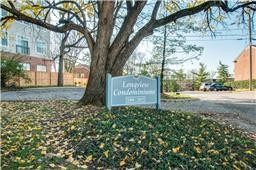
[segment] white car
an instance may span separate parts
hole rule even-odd
[[[204,91],[208,91],[209,90],[211,85],[213,84],[211,83],[204,82],[206,83],[202,83],[199,89],[199,90]]]

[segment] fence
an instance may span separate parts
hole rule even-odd
[[[38,72],[31,71],[27,71],[27,74],[31,81],[29,82],[24,82],[26,81],[22,79],[18,81],[18,85],[21,86],[56,86],[57,84],[58,73],[54,72],[42,72],[36,71]],[[77,80],[77,78],[74,78],[74,74],[72,73],[64,73],[63,77],[64,83],[64,85],[74,85],[87,84],[88,78],[83,78],[82,80]],[[81,83],[79,83],[79,81],[83,82]]]

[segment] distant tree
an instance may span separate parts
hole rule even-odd
[[[173,80],[170,80],[170,86],[169,84],[170,88],[169,90],[172,92],[177,92],[180,88],[180,86],[175,79],[171,79]]]
[[[51,54],[54,61],[58,59],[58,65],[59,63],[58,72],[58,76],[57,85],[59,86],[63,86],[64,84],[63,78],[64,70],[68,72],[71,72],[75,65],[79,55],[86,47],[85,43],[84,38],[79,32],[75,31],[68,31],[62,34],[56,33],[52,35],[53,39],[53,44],[54,44],[52,48]]]
[[[165,70],[168,66],[169,65],[174,65],[181,64],[185,62],[190,60],[197,59],[201,54],[204,48],[193,44],[187,43],[185,36],[185,34],[191,33],[192,32],[201,31],[200,27],[199,27],[195,24],[193,24],[193,20],[190,18],[188,18],[181,21],[177,21],[174,25],[174,23],[166,25],[163,27],[159,28],[154,32],[156,32],[153,37],[154,49],[152,62],[158,65],[158,67],[161,67],[160,73],[161,83],[161,92],[163,92],[163,81],[165,78]]]
[[[194,83],[194,87],[197,91],[198,90],[201,84],[202,83],[206,81],[208,76],[209,76],[209,72],[207,72],[206,67],[206,65],[202,63],[199,63],[199,68],[198,72],[193,72],[194,76],[195,75],[194,81],[193,85]]]
[[[142,69],[141,69],[139,74],[142,75],[146,76],[150,76],[150,72],[148,71],[149,69],[148,70],[149,65],[147,64],[143,64],[142,67]]]
[[[178,71],[174,71],[174,73],[173,77],[176,82],[179,86],[179,89],[183,89],[181,88],[185,86],[183,86],[184,81],[186,78],[186,74],[185,74],[183,69],[179,69]]]
[[[222,84],[226,82],[228,77],[229,77],[228,67],[229,66],[222,63],[221,62],[220,60],[219,62],[219,66],[217,70],[218,74],[218,82],[222,83]]]
[[[179,70],[174,72],[174,78],[178,81],[182,81],[186,79],[186,74],[185,74],[183,69],[179,69]]]
[[[133,53],[130,58],[127,62],[124,67],[123,74],[140,74],[141,70],[142,70],[144,69],[142,68],[146,66],[142,66],[146,63],[145,60],[145,55],[143,53],[136,51],[134,52]]]

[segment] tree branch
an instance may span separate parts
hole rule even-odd
[[[247,3],[244,3],[240,5],[234,6],[236,7],[230,8],[228,7],[226,2],[220,1],[216,1],[212,0],[214,1],[207,1],[201,4],[194,7],[190,8],[183,9],[168,16],[163,18],[156,21],[154,27],[155,28],[162,26],[171,22],[173,22],[180,18],[187,16],[190,16],[206,10],[212,7],[221,7],[222,10],[226,12],[233,12],[241,8],[244,8],[250,6],[248,5],[256,4],[255,0]]]
[[[27,22],[33,24],[43,27],[51,31],[57,32],[60,33],[64,33],[71,30],[75,30],[85,35],[88,46],[91,52],[92,52],[93,48],[95,43],[90,33],[87,28],[84,28],[84,27],[74,23],[70,21],[66,24],[60,27],[43,21],[39,19],[34,18],[26,15],[22,13],[16,9],[11,1],[8,1],[9,5],[10,3],[11,8],[3,4],[1,4],[1,8],[12,14],[13,14],[13,18],[16,20],[22,20]],[[1,18],[1,22],[3,21]]]
[[[151,20],[156,20],[156,18],[161,2],[161,0],[157,0],[153,9],[152,15],[151,16]]]
[[[133,28],[136,23],[138,17],[142,10],[146,4],[146,1],[136,1],[135,5],[129,10],[128,9],[128,13],[124,20],[120,29],[117,35],[110,48],[110,56],[112,56],[116,57],[120,52],[120,51],[128,40],[129,36],[132,34]],[[108,65],[111,66],[114,61],[114,57],[112,60],[108,60]],[[126,2],[129,4],[132,2],[128,1]]]

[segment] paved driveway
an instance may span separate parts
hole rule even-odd
[[[224,102],[241,103],[256,103],[256,91],[250,91],[238,92],[224,91],[218,92],[220,91],[214,92],[210,92],[192,91],[185,91],[181,93],[185,94],[190,95],[190,96],[198,98],[201,100],[214,101]]]
[[[23,101],[24,100],[28,101],[41,100],[78,100],[83,96],[85,89],[86,88],[72,87],[65,87],[61,88],[57,87],[52,87],[48,88],[29,88],[21,90],[15,91],[13,91],[1,92],[1,100],[4,101],[15,101],[19,100]]]
[[[200,99],[193,101],[186,101],[166,102],[162,104],[162,107],[166,109],[187,111],[200,113],[209,116],[217,117],[221,120],[227,121],[239,127],[247,130],[256,134],[256,91],[250,92],[249,91],[243,92],[201,92],[187,91],[182,93]]]

